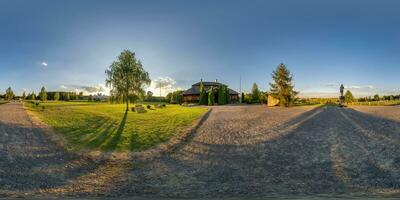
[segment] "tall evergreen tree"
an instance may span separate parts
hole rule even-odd
[[[293,77],[290,72],[283,63],[281,63],[272,74],[272,76],[274,83],[270,83],[270,95],[280,100],[280,106],[287,106],[285,107],[291,106],[295,98],[298,93],[297,91],[294,91],[294,86],[292,82]]]
[[[259,103],[260,101],[260,92],[258,88],[258,85],[255,83],[253,83],[251,95],[251,102],[254,103]]]
[[[40,91],[39,95],[41,101],[46,101],[47,99],[47,93],[44,86],[41,88],[41,93]]]
[[[30,99],[34,101],[35,99],[36,101],[36,96],[33,90],[30,96]]]
[[[355,101],[354,97],[353,96],[353,95],[350,90],[347,90],[344,96],[345,96],[345,102],[347,103],[351,103]]]
[[[244,103],[245,101],[245,95],[243,91],[241,94],[240,101],[240,103]]]
[[[65,95],[64,100],[66,101],[70,101],[70,94],[68,91]]]
[[[57,91],[54,95],[54,100],[57,101],[60,99],[60,93],[58,92]]]
[[[222,85],[219,85],[218,90],[218,103],[219,105],[223,105],[226,104],[226,93],[225,89],[226,89],[224,85],[220,84]]]
[[[23,91],[22,98],[24,100],[26,100],[26,93],[27,92]]]
[[[207,105],[207,95],[202,81],[201,79],[200,85],[200,89],[199,104],[202,105]]]
[[[5,99],[8,101],[12,100],[14,97],[15,96],[13,91],[12,90],[10,86],[9,88],[7,88],[5,96]]]
[[[208,92],[208,105],[210,106],[214,105],[214,94],[213,87],[211,86]]]
[[[232,103],[231,102],[229,91],[229,88],[226,86],[224,86],[225,94],[225,98],[227,99],[224,101],[228,104]]]

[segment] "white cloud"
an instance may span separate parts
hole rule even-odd
[[[361,87],[362,86],[353,85],[351,86],[344,86],[346,90],[347,89],[360,89]]]
[[[67,89],[68,87],[64,85],[60,85],[60,88],[63,89]]]
[[[159,96],[160,94],[160,85],[161,87],[161,96],[165,96],[169,93],[177,90],[181,90],[181,88],[177,87],[175,87],[176,81],[172,78],[167,76],[165,77],[160,77],[159,79],[153,80],[152,81],[150,87],[147,88],[147,91],[149,91],[153,92],[154,96]]]
[[[45,67],[49,66],[48,65],[48,63],[46,62],[42,62],[41,65]]]

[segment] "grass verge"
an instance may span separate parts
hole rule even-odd
[[[181,133],[191,126],[193,122],[206,112],[207,108],[194,107],[190,108],[177,105],[168,105],[164,108],[155,108],[153,105],[151,109],[146,109],[147,113],[125,112],[125,105],[121,104],[94,103],[92,102],[45,102],[38,105],[31,103],[25,103],[26,107],[38,116],[42,120],[49,125],[53,127],[55,131],[63,136],[67,141],[67,147],[74,150],[83,149],[103,150],[108,151],[112,150],[119,151],[139,151],[144,150],[163,142],[167,141],[171,138]]]

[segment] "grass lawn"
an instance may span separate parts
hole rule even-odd
[[[57,133],[62,134],[68,142],[67,147],[75,150],[83,148],[96,150],[137,151],[143,150],[168,140],[172,137],[181,133],[189,127],[197,119],[206,112],[206,108],[194,107],[182,107],[178,105],[168,105],[164,108],[149,110],[146,107],[147,113],[125,112],[125,105],[121,104],[115,104],[84,102],[46,102],[36,106],[31,103],[25,103],[26,107],[35,113],[46,123],[53,127]],[[46,107],[42,111],[42,106]]]

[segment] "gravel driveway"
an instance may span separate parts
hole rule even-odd
[[[33,122],[18,102],[0,106],[0,196],[24,193],[46,195],[72,195],[95,196],[99,195],[122,196],[130,195],[148,197],[249,197],[346,194],[345,195],[390,195],[399,196],[400,190],[400,107],[356,107],[352,108],[318,107],[268,108],[264,106],[224,106],[214,107],[207,120],[203,123],[189,142],[171,153],[147,162],[131,161],[129,165],[94,161],[69,152],[54,144],[46,135],[45,129]]]
[[[359,195],[400,195],[400,108],[390,107],[374,107],[376,112],[370,108],[361,107],[355,108],[321,107],[267,108],[263,106],[224,106],[214,108],[208,120],[200,127],[196,136],[185,146],[173,153],[148,163],[142,163],[129,172],[130,181],[121,191],[144,196],[193,197],[202,197],[243,196],[250,197],[290,195],[354,194]],[[393,116],[390,118],[381,118],[385,115]]]

